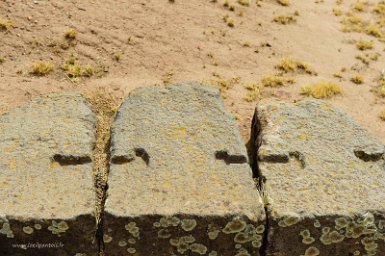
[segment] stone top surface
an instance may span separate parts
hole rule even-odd
[[[307,215],[338,215],[355,214],[370,211],[378,211],[385,214],[385,167],[384,158],[385,146],[341,111],[324,102],[312,99],[293,103],[271,103],[259,105],[256,109],[256,117],[261,121],[257,128],[262,130],[260,137],[261,146],[258,151],[259,165],[262,175],[266,177],[266,190],[270,198],[270,207],[278,217],[292,212]]]
[[[263,206],[252,177],[252,172],[248,162],[247,154],[234,119],[226,110],[218,90],[212,87],[191,83],[189,84],[176,84],[163,87],[152,86],[134,90],[122,105],[113,124],[111,134],[111,161],[108,196],[106,207],[107,212],[120,216],[131,216],[151,214],[169,215],[176,214],[207,215],[233,215],[242,214],[254,220],[263,217]]]
[[[22,106],[13,109],[0,117],[0,217],[5,217],[26,219],[63,218],[68,219],[83,214],[90,214],[94,212],[95,196],[92,172],[92,151],[95,143],[96,123],[96,118],[83,98],[77,94],[67,93],[65,94],[53,94],[46,97],[34,99]]]

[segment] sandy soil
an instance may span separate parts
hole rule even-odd
[[[225,0],[197,0],[191,1],[177,0],[173,3],[166,0],[85,0],[81,1],[43,0],[0,0],[0,18],[11,20],[12,26],[6,29],[0,29],[0,58],[4,56],[4,62],[0,66],[0,113],[35,96],[58,91],[88,91],[103,86],[122,100],[134,87],[191,80],[215,83],[238,77],[238,81],[222,91],[227,105],[237,119],[243,136],[248,139],[252,115],[257,101],[248,102],[244,98],[248,92],[244,86],[250,83],[259,83],[263,76],[276,74],[276,66],[282,58],[288,57],[306,62],[317,71],[318,75],[292,74],[296,80],[294,84],[265,90],[261,97],[265,100],[277,100],[292,101],[305,97],[300,94],[301,85],[308,83],[330,81],[338,83],[343,87],[343,94],[326,100],[345,111],[385,143],[385,122],[379,118],[379,114],[385,107],[384,99],[375,95],[372,91],[385,65],[385,44],[378,39],[365,33],[343,33],[341,21],[346,15],[336,16],[332,9],[339,9],[346,13],[356,1],[343,1],[339,6],[336,0],[317,1],[309,0],[292,0],[289,6],[282,6],[274,0],[251,1],[249,6],[240,5],[234,0],[228,1],[236,9],[232,11],[224,5]],[[76,53],[80,65],[91,65],[96,73],[90,77],[70,78],[62,68],[65,61],[71,53]],[[49,61],[55,65],[54,71],[42,77],[29,74],[33,62],[38,60]],[[377,17],[372,11],[373,5],[381,1],[368,1],[363,12],[356,11],[356,15],[370,21]],[[373,40],[374,48],[363,52],[356,48],[356,40]],[[372,60],[368,66],[356,59],[356,54],[378,54],[377,60]],[[286,25],[272,21],[278,15],[291,15],[297,21]],[[364,77],[365,83],[358,85],[349,80],[356,72]],[[76,39],[71,40],[64,36],[70,27],[77,31]],[[227,14],[234,22],[234,27],[229,27],[224,18]],[[341,78],[333,77],[342,68],[346,69]]]

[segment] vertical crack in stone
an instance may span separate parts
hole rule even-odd
[[[93,151],[93,157],[94,165],[93,167],[94,181],[96,189],[96,231],[95,238],[100,256],[105,256],[103,237],[103,219],[104,208],[108,186],[109,163],[110,155],[110,131],[111,125],[115,117],[117,109],[120,104],[120,100],[111,93],[100,87],[96,90],[84,93],[84,96],[91,105],[93,110],[97,116],[97,134],[95,147]]]
[[[250,162],[251,167],[253,172],[253,178],[255,179],[257,187],[263,202],[266,216],[265,230],[263,236],[262,245],[259,252],[261,256],[266,256],[266,250],[268,243],[268,236],[270,229],[268,210],[268,206],[269,202],[268,200],[268,196],[265,189],[265,184],[266,178],[261,174],[258,163],[258,150],[261,145],[262,141],[262,125],[261,122],[263,121],[258,119],[258,113],[256,112],[253,117],[251,125],[251,130],[250,139],[247,145]]]

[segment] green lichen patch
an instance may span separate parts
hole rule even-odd
[[[42,225],[37,223],[34,225],[34,229],[39,230],[43,229],[42,228]]]
[[[309,247],[305,252],[305,256],[316,256],[320,255],[320,253],[319,249],[313,246]]]
[[[227,224],[223,229],[223,233],[228,234],[237,233],[243,231],[246,227],[247,225],[245,221],[237,219],[234,219],[228,223]]]
[[[197,221],[194,219],[183,219],[181,222],[181,228],[185,231],[192,231],[197,225]]]
[[[137,227],[135,222],[129,222],[126,226],[125,224],[125,228],[133,237],[138,238],[140,234],[140,230],[139,227]]]
[[[48,230],[52,232],[52,234],[58,234],[56,235],[60,236],[60,234],[66,232],[69,228],[68,224],[64,221],[56,222],[58,221],[52,220],[52,224],[48,227]]]
[[[35,231],[34,230],[33,228],[29,226],[26,226],[22,228],[23,232],[27,234],[31,234]]]
[[[136,253],[136,249],[131,247],[129,248],[127,248],[127,252],[131,254],[135,254]]]
[[[13,231],[12,231],[9,223],[8,222],[4,222],[6,223],[3,223],[2,228],[0,230],[0,234],[6,235],[7,238],[14,238],[14,236]]]
[[[210,240],[215,240],[218,236],[220,232],[219,230],[216,230],[208,232],[208,236]]]
[[[171,233],[166,229],[162,229],[158,231],[158,237],[164,239],[170,238],[171,237]]]
[[[283,219],[278,222],[278,225],[282,227],[288,227],[296,224],[301,221],[301,217],[298,215],[294,213],[293,213],[289,215],[284,217]]]
[[[108,235],[109,234],[105,234],[104,233],[103,238],[104,243],[109,243],[113,240],[112,236]]]

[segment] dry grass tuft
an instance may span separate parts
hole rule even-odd
[[[381,120],[385,121],[385,109],[383,109],[380,113],[379,117],[380,117]]]
[[[311,75],[317,75],[317,72],[307,64],[302,62],[298,60],[293,60],[289,58],[283,58],[280,63],[276,65],[276,68],[285,73],[294,72],[301,72],[301,71]]]
[[[275,17],[273,20],[273,21],[278,23],[284,25],[292,23],[295,23],[296,22],[296,18],[292,15],[282,15]]]
[[[71,40],[72,40],[76,39],[77,33],[77,31],[73,28],[68,29],[66,30],[64,35],[66,39]]]
[[[288,0],[277,0],[278,3],[283,6],[289,6],[290,5],[290,1]]]
[[[78,64],[78,59],[76,54],[72,53],[71,53],[65,61],[62,67],[68,77],[72,79],[80,77],[90,77],[94,75],[95,71],[93,66],[89,65],[81,66],[83,65]]]
[[[245,85],[245,87],[248,91],[248,92],[244,98],[246,101],[250,102],[255,101],[261,98],[262,91],[263,87],[259,84],[255,83],[252,83]]]
[[[261,85],[265,87],[278,87],[290,84],[292,84],[295,82],[295,78],[291,77],[287,77],[277,76],[264,76],[261,81]]]
[[[46,61],[37,61],[33,63],[31,68],[30,73],[31,74],[39,76],[43,76],[48,74],[53,71],[54,67],[55,66],[51,63]]]
[[[249,6],[250,4],[249,0],[237,0],[237,3],[244,6]]]
[[[373,49],[374,45],[374,42],[372,41],[358,40],[360,41],[357,41],[356,45],[358,49],[364,51],[364,50]]]
[[[364,79],[361,75],[357,74],[355,75],[350,79],[351,81],[352,82],[356,84],[362,84],[364,83]]]
[[[330,98],[336,95],[342,94],[342,90],[341,86],[335,83],[331,82],[322,82],[312,85],[304,85],[301,89],[301,94],[315,98],[320,99]]]
[[[0,17],[0,31],[5,31],[10,30],[8,29],[12,26],[12,22],[10,20],[4,19]]]

